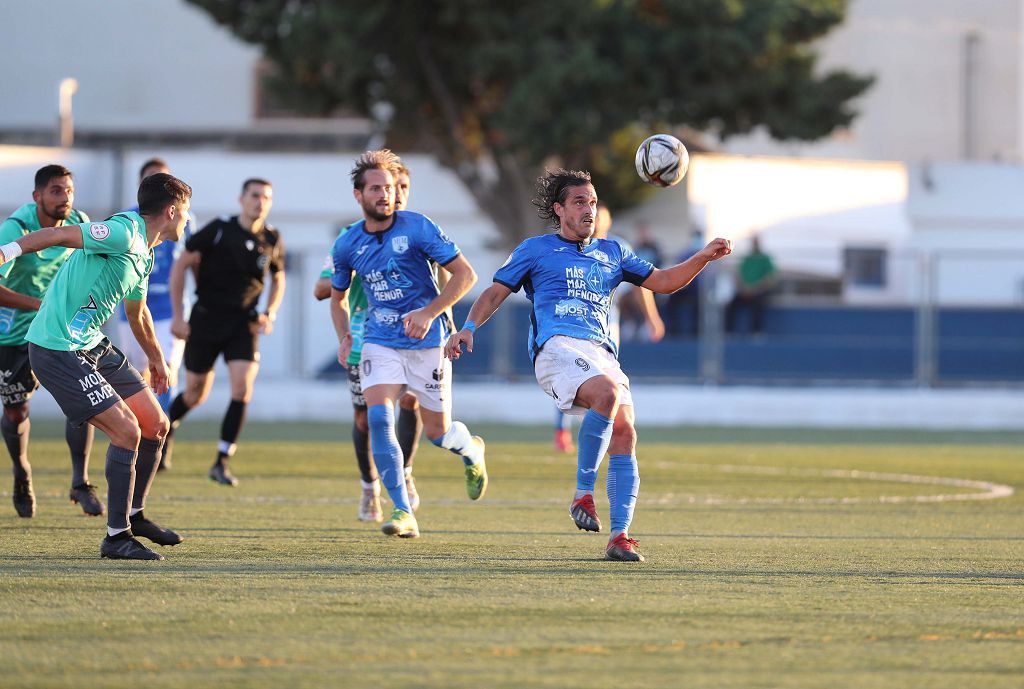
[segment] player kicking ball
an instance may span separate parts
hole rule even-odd
[[[387,149],[365,152],[356,162],[351,174],[355,196],[364,217],[336,240],[332,252],[333,266],[330,308],[339,344],[338,359],[344,366],[352,346],[347,294],[354,274],[360,277],[368,302],[360,364],[362,387],[366,402],[373,460],[394,507],[390,520],[381,525],[383,533],[411,539],[420,535],[404,476],[402,451],[395,434],[394,404],[407,389],[419,398],[425,434],[436,445],[463,458],[467,492],[471,500],[482,499],[488,483],[483,439],[471,435],[465,424],[451,419],[451,363],[442,352],[450,329],[443,314],[469,290],[476,281],[476,272],[454,244],[430,218],[410,211],[395,210],[396,175],[401,161]],[[452,275],[442,291],[437,288],[432,270],[434,262]]]
[[[152,248],[164,240],[179,241],[188,217],[192,188],[169,174],[159,173],[143,179],[138,192],[139,211],[119,213],[104,221],[41,229],[0,247],[0,264],[56,245],[76,249],[56,274],[27,333],[31,366],[44,387],[53,395],[70,423],[79,426],[88,422],[110,437],[105,469],[108,486],[107,534],[100,546],[101,558],[159,560],[164,558],[134,538],[138,535],[163,546],[181,543],[181,536],[147,518],[143,513],[169,423],[153,393],[167,390],[168,371],[145,300],[147,280],[154,263]],[[148,359],[152,389],[99,329],[122,300],[133,332]]]
[[[731,242],[717,238],[686,262],[661,270],[613,241],[593,238],[597,216],[598,198],[588,172],[551,170],[538,179],[538,194],[534,202],[542,219],[552,221],[558,232],[530,238],[520,244],[494,276],[494,283],[475,300],[463,329],[450,337],[445,349],[447,358],[459,359],[463,346],[472,354],[475,329],[484,324],[510,294],[524,288],[532,306],[529,347],[539,385],[563,411],[583,416],[578,439],[577,489],[569,513],[580,530],[599,532],[603,528],[592,497],[599,468],[606,451],[610,455],[607,478],[611,531],[604,557],[615,561],[643,561],[637,542],[628,535],[639,489],[634,414],[629,382],[618,363],[616,345],[609,331],[609,313],[615,288],[624,281],[666,295],[685,287],[707,264],[731,253]]]

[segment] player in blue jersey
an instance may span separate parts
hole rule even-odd
[[[350,395],[353,407],[352,439],[361,481],[361,497],[357,514],[361,521],[383,522],[383,514],[380,502],[380,485],[379,476],[370,455],[368,412],[362,388],[360,369],[363,330],[368,304],[360,279],[355,276],[348,291],[348,300],[352,346],[346,363]],[[414,394],[407,392],[400,397],[396,433],[404,460],[404,473],[411,508],[414,512],[419,508],[420,500],[413,475],[414,460],[423,426],[418,399]],[[395,173],[395,210],[403,210],[407,207],[411,188],[411,172],[405,165],[400,163]],[[333,273],[333,254],[329,252],[323,269],[314,287],[314,297],[320,302],[331,296],[331,277]],[[435,273],[440,287],[448,274],[445,270]],[[340,234],[349,231],[350,225],[342,229]]]
[[[171,269],[175,260],[183,250],[183,242],[165,241],[154,248],[154,266],[149,278],[147,304],[153,319],[155,331],[165,357],[169,376],[169,389],[156,397],[162,408],[167,413],[171,401],[177,393],[178,374],[184,350],[185,342],[174,335],[171,330],[173,316],[169,290]],[[148,380],[148,370],[146,356],[133,334],[123,307],[119,312],[118,339],[122,349],[128,360]],[[156,157],[145,161],[140,169],[139,182],[153,174],[170,172],[168,165],[163,159]],[[183,238],[186,242],[194,232],[194,218],[190,215],[184,230]],[[170,455],[165,454],[159,466],[160,471],[170,468]],[[137,205],[126,210],[138,212]]]
[[[390,520],[381,527],[385,534],[409,538],[420,535],[403,476],[403,456],[395,434],[394,403],[406,389],[419,397],[425,432],[434,444],[463,457],[468,497],[476,501],[484,495],[487,484],[483,439],[472,435],[463,423],[451,420],[451,365],[442,351],[451,327],[443,315],[476,281],[476,273],[454,243],[428,218],[417,213],[395,210],[395,175],[399,158],[387,150],[365,152],[356,162],[351,174],[355,196],[364,218],[336,240],[332,253],[334,268],[332,278],[331,313],[339,343],[339,363],[345,363],[352,345],[347,306],[347,292],[354,272],[361,280],[369,302],[360,364],[363,391],[366,400],[374,463],[394,505]],[[434,262],[452,274],[443,291],[438,289],[431,269]]]
[[[665,327],[660,316],[652,293],[648,290],[639,288],[637,293],[639,304],[651,342],[658,342],[664,337]],[[609,239],[618,243],[624,251],[633,252],[631,245],[622,237],[610,234],[613,221],[610,210],[604,202],[599,202],[595,220],[594,239]],[[572,417],[556,407],[554,447],[561,452],[570,453],[575,451],[571,437]],[[612,302],[609,314],[609,329],[611,338],[616,348],[620,346],[620,310],[618,304],[624,295],[620,294]]]
[[[530,351],[539,385],[563,410],[584,415],[578,438],[577,489],[570,506],[570,514],[580,530],[601,531],[593,495],[598,469],[606,451],[610,453],[607,484],[611,518],[611,536],[604,555],[611,560],[643,561],[635,540],[628,536],[639,487],[633,407],[629,382],[616,360],[617,348],[609,329],[609,312],[616,287],[624,281],[664,294],[684,288],[708,263],[732,253],[729,240],[715,239],[700,252],[685,262],[662,271],[613,241],[593,238],[598,200],[588,172],[550,170],[538,180],[537,206],[541,217],[552,222],[559,231],[524,240],[494,276],[494,283],[475,300],[463,329],[450,337],[445,349],[447,357],[458,360],[464,346],[472,353],[475,330],[485,323],[509,295],[524,287],[531,304]]]
[[[0,267],[0,398],[3,408],[0,430],[13,462],[14,483],[13,501],[18,516],[28,518],[34,517],[36,505],[27,450],[30,432],[29,402],[39,384],[30,364],[26,334],[40,306],[42,298],[59,269],[73,252],[68,248],[54,247],[40,252],[23,256]],[[0,243],[8,243],[42,228],[89,222],[86,213],[73,208],[75,190],[72,172],[62,165],[47,165],[37,171],[34,179],[33,202],[22,206],[0,225]],[[103,515],[105,508],[89,478],[88,469],[93,433],[91,425],[76,426],[68,421],[65,431],[72,461],[71,501],[80,504],[85,513],[92,516]]]

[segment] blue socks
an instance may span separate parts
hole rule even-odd
[[[613,420],[593,410],[589,410],[584,417],[580,427],[578,442],[577,490],[593,492],[597,476],[598,469],[610,443],[612,435]]]
[[[466,466],[480,462],[480,448],[473,440],[468,428],[461,421],[453,421],[445,434],[438,438],[430,440],[433,444],[461,456]]]
[[[640,482],[637,460],[635,456],[627,455],[612,455],[609,459],[607,478],[607,490],[610,506],[611,531],[613,535],[627,531],[632,519],[637,498]]]
[[[385,487],[391,500],[396,508],[412,513],[404,477],[402,453],[395,432],[395,420],[393,407],[389,405],[373,405],[368,408],[368,417],[373,457],[382,483]]]

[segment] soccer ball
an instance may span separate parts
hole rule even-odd
[[[643,181],[654,186],[669,187],[678,184],[686,174],[689,162],[688,152],[680,140],[669,134],[657,134],[646,139],[637,150],[635,161],[636,171]]]

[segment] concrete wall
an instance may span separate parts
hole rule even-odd
[[[763,132],[728,140],[723,149],[733,153],[912,161],[917,160],[1000,159],[1021,161],[1023,143],[1021,139],[1021,0],[851,0],[846,22],[820,42],[820,69],[847,69],[854,72],[874,74],[878,78],[869,92],[855,105],[861,114],[850,129],[817,144],[772,142]],[[974,77],[969,88],[964,76],[965,40],[968,35],[976,36]],[[969,90],[972,107],[970,116],[965,112],[965,99]]]
[[[177,0],[48,0],[44,2],[4,2],[0,33],[4,59],[0,63],[0,90],[6,103],[0,110],[0,129],[42,129],[57,125],[58,83],[66,77],[77,78],[80,87],[73,101],[76,124],[80,128],[106,132],[158,130],[238,129],[248,126],[253,118],[255,66],[261,52],[235,39],[200,10]]]

